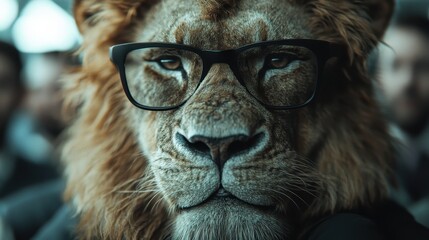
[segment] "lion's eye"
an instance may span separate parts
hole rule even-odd
[[[167,70],[173,71],[177,71],[181,70],[182,66],[182,63],[180,58],[173,56],[164,56],[166,57],[161,57],[156,60],[157,63],[163,68]]]
[[[289,63],[293,61],[294,60],[293,56],[286,54],[276,54],[267,56],[265,61],[265,65],[270,69],[280,69],[284,68],[289,65]]]

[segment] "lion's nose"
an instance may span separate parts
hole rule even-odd
[[[264,133],[260,133],[253,136],[248,136],[240,134],[221,138],[215,138],[203,136],[198,135],[190,137],[189,139],[182,135],[178,133],[177,137],[184,147],[188,150],[195,153],[202,154],[209,156],[216,164],[221,170],[226,162],[230,157],[244,155],[250,152],[254,149],[261,144],[263,137]]]

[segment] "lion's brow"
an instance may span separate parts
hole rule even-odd
[[[226,15],[230,15],[235,6],[237,6],[239,0],[199,0],[200,5],[202,9],[202,12],[203,18],[210,19],[217,19],[222,17]]]

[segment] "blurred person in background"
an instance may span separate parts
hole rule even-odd
[[[5,187],[6,183],[13,174],[15,166],[15,160],[13,155],[8,148],[6,135],[13,113],[19,105],[23,96],[24,88],[21,79],[22,62],[21,59],[20,54],[14,46],[4,42],[0,42],[0,197],[6,193]]]
[[[33,67],[29,71],[27,79],[31,79],[28,84],[30,89],[26,104],[31,115],[40,125],[40,133],[49,141],[53,143],[61,133],[65,126],[67,121],[62,111],[63,98],[61,92],[61,88],[59,80],[61,76],[68,66],[66,53],[57,52],[49,52],[40,56],[41,59],[33,63]],[[38,74],[34,75],[33,71],[37,69],[39,70]],[[47,69],[44,71],[39,71],[41,69]]]
[[[10,132],[9,140],[14,150],[34,164],[55,166],[58,158],[55,151],[58,137],[65,126],[67,119],[61,110],[63,101],[59,79],[63,73],[73,63],[65,53],[55,52],[50,52],[31,56],[27,60],[25,69],[27,93],[23,105],[23,110],[13,118],[13,123]],[[70,219],[67,207],[62,208],[62,194],[64,186],[56,171],[52,169],[45,174],[57,174],[48,181],[25,188],[10,195],[6,198],[0,200],[0,215],[3,219],[4,224],[13,234],[15,240],[26,239],[47,239],[45,232],[49,232],[50,236],[56,235],[53,239],[63,239],[62,235],[68,235],[69,231],[65,223],[60,227],[56,227],[54,233],[50,229],[58,223],[58,219]]]
[[[385,46],[380,47],[377,65],[379,70],[377,78],[381,94],[381,102],[392,125],[392,133],[399,141],[398,148],[396,173],[399,181],[399,187],[393,190],[393,198],[408,209],[420,223],[429,227],[429,101],[429,21],[426,17],[410,16],[399,16],[386,33],[384,37]]]
[[[19,190],[36,183],[46,181],[58,176],[53,167],[48,164],[39,164],[32,161],[30,157],[23,155],[19,148],[20,143],[13,140],[15,135],[14,131],[19,128],[15,117],[17,112],[22,110],[21,106],[27,92],[25,88],[24,83],[21,77],[21,71],[23,66],[20,54],[14,46],[5,42],[0,42],[0,199]]]
[[[66,56],[64,53],[56,52],[48,52],[29,57],[24,71],[26,78],[27,94],[23,104],[25,111],[20,112],[15,118],[15,123],[11,131],[10,138],[13,145],[22,156],[36,163],[51,163],[57,161],[56,151],[57,139],[67,122],[61,109],[62,103],[62,98],[59,80],[63,72],[67,68]]]
[[[23,66],[20,54],[14,46],[5,42],[0,42],[0,199],[24,188],[37,183],[47,181],[57,176],[53,167],[47,164],[39,164],[35,163],[21,153],[17,144],[12,141],[14,129],[16,129],[16,124],[15,117],[17,112],[22,110],[22,103],[26,94],[26,90],[21,75],[21,71]]]

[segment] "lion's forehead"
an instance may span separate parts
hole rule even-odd
[[[142,42],[168,42],[185,44],[207,49],[224,49],[235,48],[243,45],[261,41],[281,39],[304,38],[309,38],[313,37],[303,17],[306,14],[303,8],[285,1],[274,0],[254,2],[246,2],[229,11],[233,12],[228,16],[217,20],[205,19],[201,14],[201,7],[197,4],[182,4],[167,0],[154,10],[153,17],[138,27],[135,41]]]

